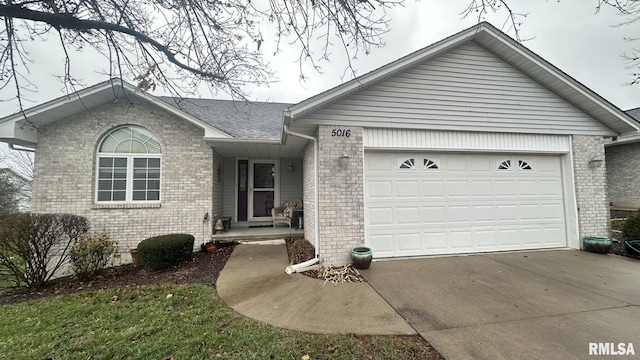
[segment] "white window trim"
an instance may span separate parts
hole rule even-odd
[[[96,157],[95,174],[95,184],[94,199],[96,204],[111,204],[115,205],[126,204],[160,204],[162,200],[162,187],[163,181],[162,158],[162,154],[151,154],[139,153],[135,154],[125,153],[98,153]],[[125,201],[98,201],[99,183],[100,158],[115,158],[113,157],[127,158],[126,192]],[[133,159],[137,158],[156,158],[160,159],[160,174],[159,179],[160,183],[159,194],[159,200],[140,200],[136,201],[132,200],[133,192]]]

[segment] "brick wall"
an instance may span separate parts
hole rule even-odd
[[[304,227],[305,238],[313,244],[315,244],[316,239],[315,238],[315,200],[314,196],[315,186],[314,180],[315,176],[314,161],[314,142],[309,142],[303,155],[303,187]]]
[[[607,177],[609,199],[612,205],[616,207],[635,209],[640,208],[640,182],[638,182],[638,170],[640,167],[640,143],[633,143],[621,145],[606,147]]]
[[[94,230],[106,230],[117,243],[121,252],[126,252],[147,237],[176,232],[190,233],[195,236],[197,245],[210,235],[210,227],[203,227],[203,215],[208,212],[212,215],[212,198],[213,150],[203,142],[203,130],[145,102],[134,97],[134,106],[130,105],[124,100],[114,104],[105,104],[42,128],[36,149],[32,208],[34,212],[72,213],[85,216],[89,219]],[[103,136],[113,128],[125,124],[142,126],[152,132],[162,144],[161,206],[129,208],[125,205],[119,208],[102,208],[95,205],[96,149]]]
[[[362,127],[345,127],[319,126],[318,135],[320,149],[319,154],[319,235],[322,242],[320,246],[320,255],[326,265],[344,265],[350,263],[350,248],[364,244],[364,219],[363,158]],[[350,156],[349,166],[342,168],[338,160],[344,148]],[[332,136],[332,129],[349,130],[351,136]]]
[[[582,244],[582,239],[586,236],[599,236],[610,237],[609,207],[607,189],[606,165],[604,162],[601,168],[591,168],[587,162],[591,154],[596,153],[603,159],[605,155],[603,141],[602,137],[594,136],[582,136],[574,135],[572,139],[574,176],[575,180],[576,199],[578,210],[579,232],[579,237]]]

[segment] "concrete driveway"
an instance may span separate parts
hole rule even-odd
[[[573,359],[590,357],[590,343],[614,343],[614,351],[619,352],[618,344],[622,343],[627,354],[631,343],[636,356],[615,356],[615,358],[640,358],[640,261],[613,255],[603,255],[574,250],[556,250],[552,251],[524,252],[385,261],[374,262],[369,269],[361,272],[375,289],[432,345],[447,359]],[[600,345],[597,352],[601,355],[610,345]]]

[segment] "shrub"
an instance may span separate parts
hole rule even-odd
[[[70,259],[73,270],[77,277],[84,280],[90,278],[98,272],[106,267],[117,253],[118,249],[112,241],[107,233],[103,232],[92,235],[84,235],[71,247],[70,254]]]
[[[24,284],[29,287],[38,286],[51,279],[68,259],[68,251],[73,244],[89,230],[89,222],[85,217],[69,214],[20,214],[4,219],[0,224],[0,272],[14,281],[16,285]]]
[[[138,251],[139,263],[145,267],[156,270],[164,269],[182,262],[191,258],[193,252],[194,236],[187,234],[170,234],[149,238],[144,240],[138,244]]]
[[[627,218],[622,228],[623,236],[625,239],[630,240],[640,239],[640,215],[637,215]]]
[[[299,239],[294,242],[291,246],[290,254],[290,264],[297,264],[313,259],[315,256],[315,249],[313,245],[307,240],[303,239]]]

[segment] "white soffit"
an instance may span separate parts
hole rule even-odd
[[[501,133],[464,132],[454,131],[413,130],[365,128],[363,135],[363,144],[365,148],[371,150],[375,149],[404,150],[421,149],[451,151],[517,152],[563,154],[570,152],[571,146],[570,136],[563,135],[525,134]]]

